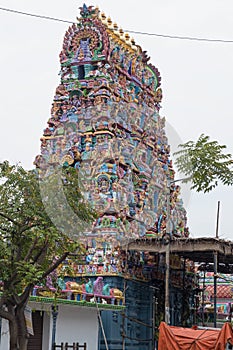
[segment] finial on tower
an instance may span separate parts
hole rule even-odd
[[[95,13],[100,10],[98,8],[94,8],[94,6],[88,6],[84,3],[82,7],[79,7],[81,16],[83,17],[81,18],[87,18],[92,17],[97,14]]]

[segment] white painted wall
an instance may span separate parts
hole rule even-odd
[[[66,341],[70,343],[75,342],[79,342],[80,344],[87,343],[87,350],[98,350],[98,322],[97,313],[96,309],[83,308],[73,307],[70,305],[59,305],[59,312],[57,322],[56,343],[66,342]]]
[[[8,321],[7,321],[4,319],[2,319],[1,335],[0,336],[1,336],[0,345],[0,350],[5,350],[9,349],[9,334]]]
[[[46,350],[51,348],[51,328],[52,330],[51,316],[49,312],[44,312],[43,321],[43,333],[42,346],[42,350]]]
[[[59,305],[59,311],[57,320],[56,337],[56,343],[67,342],[71,344],[74,342],[78,342],[82,345],[85,341],[87,344],[87,350],[98,350],[98,330],[99,328],[97,315],[97,311],[94,307],[93,309],[69,305]],[[33,310],[44,310],[43,339],[42,350],[47,350],[51,348],[52,330],[52,317],[50,305],[38,303],[29,303]],[[9,338],[8,321],[2,319],[2,330],[0,346],[0,350],[9,350]]]

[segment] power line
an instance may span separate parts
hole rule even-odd
[[[227,43],[233,43],[233,40],[220,39],[216,39],[200,38],[195,37],[181,36],[170,35],[151,33],[145,32],[141,32],[129,30],[125,30],[128,31],[130,33],[132,33],[144,35],[160,37],[173,39],[186,40],[195,41],[210,42]]]
[[[73,24],[74,22],[66,20],[56,18],[42,15],[35,14],[19,11],[11,9],[5,8],[0,7],[0,10],[13,13],[18,14],[34,17],[43,19],[56,21],[60,22]]]
[[[181,40],[196,41],[203,42],[224,43],[233,43],[233,40],[222,39],[204,38],[203,38],[184,36],[171,35],[154,33],[137,31],[131,30],[126,29],[125,31],[129,33],[135,34],[159,37],[171,39]],[[0,10],[12,13],[24,15],[37,18],[49,20],[66,23],[72,24],[76,22],[71,21],[48,16],[29,13],[11,9],[5,8],[0,7]]]

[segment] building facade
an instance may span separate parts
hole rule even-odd
[[[82,5],[77,23],[70,26],[65,34],[60,59],[60,84],[56,89],[49,119],[41,140],[41,154],[36,157],[35,164],[41,179],[44,204],[56,226],[74,239],[81,240],[86,249],[82,258],[67,260],[62,267],[61,294],[58,299],[70,300],[67,305],[60,304],[56,324],[54,324],[52,314],[43,316],[44,324],[49,325],[49,331],[42,331],[42,344],[38,350],[47,349],[56,329],[55,342],[86,342],[88,350],[105,350],[107,345],[109,350],[131,349],[150,350],[154,349],[157,327],[164,318],[165,260],[163,255],[154,254],[149,251],[136,252],[128,249],[128,242],[133,239],[155,238],[163,241],[171,237],[188,237],[186,213],[180,197],[180,187],[173,182],[175,174],[170,156],[170,149],[165,130],[165,119],[160,116],[162,96],[161,79],[158,69],[151,63],[147,53],[127,34],[95,7]],[[170,286],[171,324],[182,324],[192,321],[191,308],[194,284],[192,266],[183,270],[181,258],[173,256],[171,260]],[[90,226],[76,219],[61,193],[63,168],[72,167],[76,169],[84,199],[97,212],[97,219]],[[55,174],[59,177],[57,193],[59,203],[48,203],[49,189],[43,187],[43,179]],[[53,293],[53,286],[48,282],[44,288],[35,287],[34,298],[44,297],[46,292]],[[34,308],[40,311],[38,300]]]

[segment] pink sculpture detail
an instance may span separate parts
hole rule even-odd
[[[103,289],[103,277],[99,276],[101,277],[98,277],[94,283],[94,294],[97,295],[102,295]]]

